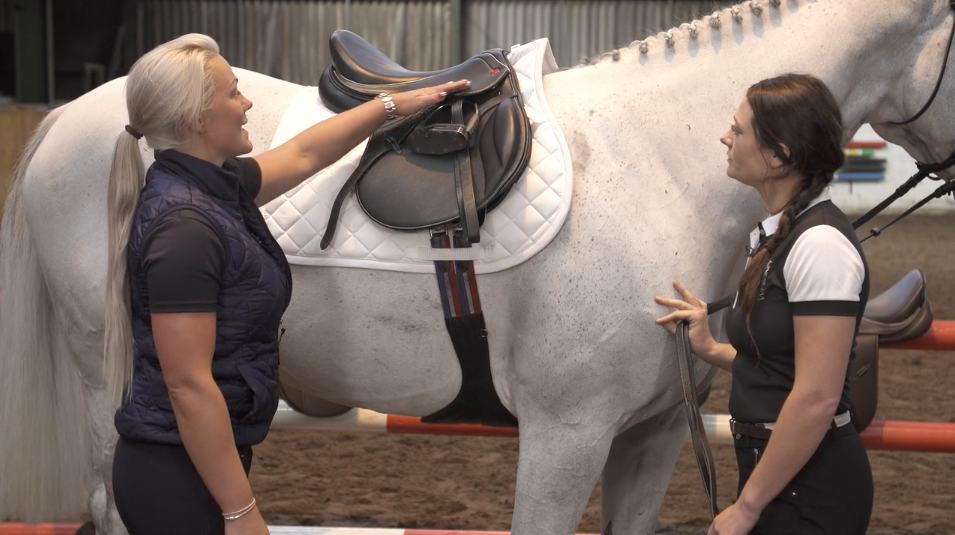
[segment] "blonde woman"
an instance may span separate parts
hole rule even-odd
[[[291,297],[292,281],[287,261],[256,209],[342,157],[387,120],[384,103],[374,100],[314,126],[280,146],[252,158],[236,158],[253,150],[244,126],[252,103],[241,94],[239,81],[211,38],[193,33],[159,46],[134,63],[126,83],[129,123],[116,141],[109,183],[109,265],[106,320],[106,359],[109,387],[121,404],[114,418],[119,437],[114,457],[113,488],[118,512],[131,535],[268,534],[247,479],[253,446],[264,439],[277,407],[279,321]],[[398,115],[409,115],[468,85],[466,80],[392,96]],[[140,137],[156,152],[156,160],[146,173],[140,153]]]

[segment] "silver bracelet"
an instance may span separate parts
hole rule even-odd
[[[380,93],[376,98],[380,99],[383,104],[387,114],[387,120],[394,120],[397,116],[397,109],[392,97],[386,93]]]
[[[235,520],[240,518],[251,511],[256,505],[256,501],[253,496],[251,503],[245,507],[237,511],[230,513],[223,513],[224,519],[228,521]]]

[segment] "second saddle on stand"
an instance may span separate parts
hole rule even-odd
[[[453,225],[463,231],[469,243],[478,243],[484,214],[500,203],[527,167],[532,141],[516,75],[503,49],[493,49],[476,55],[459,65],[442,71],[416,72],[406,70],[354,33],[338,30],[330,38],[332,63],[323,73],[319,82],[319,92],[324,105],[332,111],[339,112],[355,107],[380,95],[422,88],[462,79],[471,80],[471,88],[454,94],[414,115],[388,121],[370,137],[360,162],[335,199],[321,244],[323,250],[331,243],[342,205],[347,195],[354,189],[360,205],[369,218],[386,227],[398,230],[421,230]]]

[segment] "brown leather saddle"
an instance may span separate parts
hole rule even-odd
[[[359,164],[334,201],[320,248],[324,249],[331,243],[344,198],[354,189],[360,205],[369,218],[384,226],[399,230],[432,229],[446,224],[461,227],[470,244],[479,242],[484,215],[500,203],[526,168],[529,159],[532,139],[516,76],[504,50],[494,49],[477,54],[461,64],[441,71],[417,72],[406,70],[354,33],[338,30],[330,38],[332,63],[323,73],[319,82],[320,97],[327,108],[339,113],[383,94],[410,90],[467,78],[473,83],[469,89],[450,95],[442,102],[431,106],[412,116],[398,118],[387,122],[371,136]]]
[[[860,432],[874,419],[878,400],[878,353],[880,344],[901,342],[922,336],[930,329],[933,319],[933,312],[926,293],[926,277],[919,269],[911,271],[890,288],[868,301],[856,340],[856,356],[849,365],[850,397],[854,408],[853,423]]]

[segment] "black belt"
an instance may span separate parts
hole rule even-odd
[[[745,437],[762,440],[768,440],[772,434],[773,423],[767,424],[758,423],[752,424],[738,422],[731,418],[729,422],[730,431],[735,440]],[[830,424],[830,429],[839,429],[844,427],[850,423],[851,419],[848,411],[835,416]]]
[[[746,437],[767,440],[771,437],[772,430],[764,427],[760,424],[752,424],[736,422],[734,419],[730,419],[730,429],[731,433],[735,439]]]

